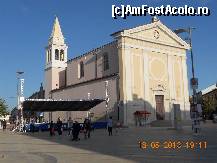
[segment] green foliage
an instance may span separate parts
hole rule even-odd
[[[7,109],[8,107],[5,101],[5,99],[4,101],[1,97],[0,99],[0,116],[6,116],[8,113]]]
[[[215,108],[217,107],[217,100],[214,98],[206,98],[204,99],[203,100],[203,112],[207,115],[211,114],[214,110],[215,112]]]

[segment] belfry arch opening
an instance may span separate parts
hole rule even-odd
[[[57,49],[55,49],[55,60],[59,60],[59,50]]]

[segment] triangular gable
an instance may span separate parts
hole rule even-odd
[[[178,36],[171,30],[162,23],[159,21],[155,22],[150,24],[144,25],[130,29],[126,30],[123,30],[122,36],[126,36],[134,38],[140,39],[151,42],[168,45],[185,49],[189,49],[190,48],[188,44]]]

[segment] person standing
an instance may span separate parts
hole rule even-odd
[[[51,121],[50,126],[50,136],[54,136],[55,134],[54,130],[54,126],[53,121]]]
[[[83,123],[83,126],[84,138],[87,139],[87,119],[86,117]]]
[[[57,130],[59,135],[62,135],[62,121],[60,120],[60,116],[57,121]]]
[[[90,138],[91,126],[91,121],[92,120],[88,119],[87,124],[87,134],[88,138]]]
[[[75,123],[73,125],[73,137],[72,141],[76,141],[80,140],[79,137],[79,133],[81,129],[80,125],[76,120]]]
[[[70,116],[67,123],[68,131],[68,136],[70,136],[72,132],[73,126],[73,121]]]
[[[88,138],[90,138],[91,127],[91,123],[89,119],[87,117],[84,122],[84,135],[85,139]]]
[[[33,134],[35,131],[34,119],[32,119],[30,125],[30,130]]]
[[[6,125],[6,120],[5,119],[2,121],[3,125],[3,131],[7,130],[6,129],[7,123]]]
[[[112,125],[113,127],[112,121],[112,117],[110,116],[108,121],[107,124],[107,125],[109,136],[112,136]]]

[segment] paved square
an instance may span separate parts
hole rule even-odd
[[[165,128],[143,128],[145,127],[121,129],[112,136],[109,137],[106,130],[95,130],[92,134],[91,139],[84,140],[82,133],[80,136],[81,140],[77,142],[70,141],[65,132],[63,136],[50,137],[48,132],[18,134],[7,131],[7,132],[0,131],[0,163],[10,163],[14,162],[19,163],[94,163],[105,163],[110,162],[114,163],[125,162],[123,163],[140,162],[155,163],[159,162],[170,163],[188,163],[217,162],[217,124],[208,123],[202,125],[202,131],[200,135],[193,135],[190,127],[184,127],[182,131],[177,131]],[[162,143],[166,141],[191,141],[196,142],[203,141],[207,141],[207,148],[200,149],[198,145],[193,149],[184,147],[176,149],[163,149],[165,148],[152,149],[150,145],[145,149],[139,148],[138,140],[143,140],[150,143],[158,141]]]

